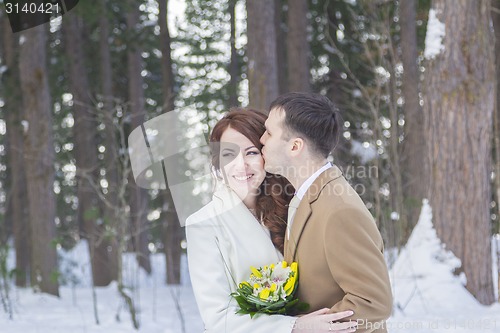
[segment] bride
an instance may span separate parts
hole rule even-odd
[[[328,309],[322,309],[301,317],[295,317],[279,315],[259,315],[253,318],[248,315],[235,314],[239,307],[230,294],[235,291],[239,282],[247,280],[251,273],[250,266],[258,267],[284,260],[282,255],[286,225],[287,205],[294,192],[293,187],[283,178],[265,172],[259,137],[264,133],[266,116],[258,111],[241,109],[232,109],[214,127],[210,137],[212,149],[212,166],[220,183],[213,194],[212,201],[188,218],[186,222],[186,230],[189,271],[195,298],[205,326],[205,333],[233,333],[266,332],[287,333],[318,332],[355,332],[355,322],[332,323],[353,314],[349,311],[331,314],[327,314]]]

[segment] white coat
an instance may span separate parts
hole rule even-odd
[[[248,279],[251,273],[250,266],[259,267],[282,261],[282,256],[275,248],[270,238],[268,230],[260,224],[234,192],[224,187],[214,193],[212,201],[187,219],[186,224],[188,263],[191,281],[197,304],[207,333],[248,333],[252,332],[263,333],[291,333],[296,317],[277,315],[258,315],[251,319],[248,314],[244,315],[234,313],[239,309],[236,301],[229,295],[237,289],[239,283]]]

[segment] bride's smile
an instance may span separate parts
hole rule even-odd
[[[246,175],[233,175],[233,179],[234,177],[237,181],[245,183],[252,177],[255,175],[253,174],[248,175],[244,174]]]

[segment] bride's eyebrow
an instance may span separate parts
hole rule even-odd
[[[244,149],[246,150],[244,151],[247,151],[253,148],[257,148],[257,147],[253,145]]]

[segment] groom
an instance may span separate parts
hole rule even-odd
[[[353,310],[355,314],[350,318],[358,322],[358,332],[386,332],[385,321],[390,315],[392,307],[392,296],[387,267],[383,255],[383,242],[373,218],[356,192],[347,182],[338,168],[327,161],[327,157],[335,147],[341,127],[338,111],[329,99],[319,94],[303,93],[288,93],[279,97],[271,104],[269,116],[265,124],[267,130],[261,138],[266,171],[284,175],[297,190],[290,204],[284,254],[287,262],[297,261],[299,269],[299,299],[310,304],[310,312],[327,307],[333,312]]]

